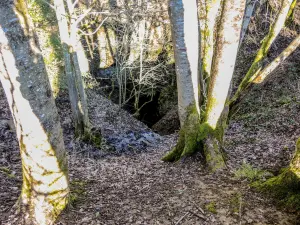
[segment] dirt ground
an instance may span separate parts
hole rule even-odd
[[[176,143],[177,135],[173,135],[157,137],[153,143],[147,143],[142,150],[133,148],[122,151],[114,151],[110,148],[100,151],[87,144],[74,139],[71,123],[67,96],[58,99],[58,105],[64,130],[65,142],[69,155],[69,162],[72,203],[59,219],[57,224],[165,224],[294,224],[300,224],[296,212],[286,211],[275,206],[271,200],[249,188],[249,182],[244,179],[238,179],[234,176],[234,172],[245,161],[257,167],[263,168],[273,166],[267,159],[274,159],[277,163],[274,169],[280,166],[284,166],[290,159],[293,149],[293,141],[290,133],[283,132],[277,139],[277,130],[264,130],[268,120],[261,125],[256,124],[258,131],[254,133],[245,124],[248,120],[241,119],[237,116],[230,126],[226,138],[226,150],[229,157],[228,164],[228,170],[219,174],[209,174],[202,164],[201,154],[177,163],[164,163],[159,159]],[[20,191],[21,179],[21,167],[17,143],[12,132],[2,130],[0,140],[0,212],[1,224],[12,224],[9,216],[11,207],[15,204]],[[118,141],[117,135],[133,130],[137,133],[149,131],[147,127],[123,111],[116,111],[117,106],[93,92],[89,92],[89,98],[94,100],[90,105],[90,115],[94,126],[102,127],[103,137],[115,136]],[[283,161],[277,154],[281,149],[266,150],[264,146],[265,141],[271,146],[282,146],[289,145],[284,151],[286,155]],[[6,101],[1,90],[1,118],[9,118]],[[300,124],[300,119],[293,109],[288,116]],[[247,135],[255,138],[256,142],[251,145],[245,140]],[[279,118],[284,118],[290,105],[284,104],[280,109],[286,113]],[[294,132],[295,137],[300,135],[299,129]],[[260,136],[260,132],[268,133]],[[276,108],[271,108],[277,113]]]

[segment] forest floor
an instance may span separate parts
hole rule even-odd
[[[249,187],[249,179],[256,179],[258,175],[257,171],[248,165],[252,165],[256,168],[267,169],[274,173],[283,167],[287,165],[292,156],[296,137],[300,136],[299,97],[299,77],[294,68],[291,73],[286,73],[290,81],[282,83],[280,87],[269,88],[267,83],[262,89],[255,90],[244,105],[245,109],[236,115],[230,125],[225,138],[225,147],[228,157],[228,169],[222,173],[210,174],[203,165],[201,155],[175,163],[164,163],[159,159],[176,144],[177,135],[160,136],[154,133],[143,124],[108,100],[92,91],[88,91],[88,98],[94,100],[89,103],[90,115],[93,125],[101,128],[102,133],[106,140],[101,150],[75,139],[70,116],[70,109],[67,95],[62,95],[57,101],[63,127],[66,147],[69,153],[69,167],[71,190],[71,203],[58,220],[57,224],[165,224],[273,224],[300,224],[300,219],[296,212],[277,207],[272,200]],[[20,193],[21,180],[21,165],[19,154],[18,145],[13,133],[2,129],[0,140],[0,224],[10,224],[10,209],[15,203]],[[1,91],[0,104],[0,117],[9,119],[9,112],[3,91]],[[284,77],[278,77],[275,81],[279,82]],[[257,100],[258,95],[264,96]]]

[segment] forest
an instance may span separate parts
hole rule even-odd
[[[300,1],[296,0],[0,0],[0,225],[88,225],[139,224],[175,225],[300,224],[300,47]]]

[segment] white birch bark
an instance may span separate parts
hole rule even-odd
[[[214,51],[214,46],[215,28],[219,11],[220,10],[221,0],[207,0],[205,1],[206,7],[206,16],[204,32],[203,36],[204,40],[203,62],[202,68],[203,78],[208,79],[206,82],[208,85],[211,74],[211,68]]]
[[[245,7],[246,0],[224,0],[222,4],[222,9],[220,21],[218,25],[216,43],[211,72],[210,82],[208,88],[207,102],[205,116],[204,120],[200,127],[203,133],[204,152],[207,164],[211,171],[216,171],[225,167],[225,162],[222,154],[221,147],[225,125],[224,120],[227,121],[223,117],[228,115],[224,111],[228,94],[230,90],[231,80],[233,75],[236,58],[238,50],[240,35]]]
[[[174,49],[177,80],[178,97],[179,119],[180,117],[181,126],[183,126],[188,115],[188,111],[189,107],[196,107],[199,114],[199,94],[198,86],[199,88],[198,73],[199,41],[199,30],[197,12],[197,4],[196,0],[170,0],[169,11],[172,29],[172,37]]]
[[[22,162],[23,182],[21,195],[18,203],[20,204],[21,221],[15,224],[38,225],[48,225],[53,224],[56,218],[66,205],[69,191],[67,169],[67,161],[59,118],[51,91],[50,85],[42,56],[33,34],[27,12],[24,0],[7,1],[0,3],[0,79],[5,91],[9,105],[15,124],[17,136],[19,143]]]
[[[68,87],[70,100],[72,108],[73,116],[75,127],[76,134],[79,136],[89,135],[90,127],[88,115],[87,102],[84,86],[82,79],[82,75],[79,64],[78,57],[76,52],[78,43],[79,42],[77,34],[77,22],[74,17],[73,12],[73,7],[70,1],[68,1],[69,10],[72,14],[71,20],[69,21],[70,25],[68,23],[68,13],[66,12],[63,0],[54,0],[54,4],[59,28],[60,36],[63,47],[64,58],[65,64],[65,70],[68,82]]]
[[[258,74],[255,78],[251,79],[252,81],[253,79],[253,83],[262,83],[270,73],[274,71],[280,64],[281,63],[287,58],[299,47],[300,43],[300,35],[298,35],[293,41],[284,51],[270,63],[261,71]]]
[[[245,6],[245,0],[225,0],[222,11],[222,17],[220,22],[220,26],[218,31],[216,51],[214,55],[214,59],[212,67],[211,76],[211,81],[209,87],[207,108],[206,111],[206,116],[205,120],[213,130],[216,128],[218,121],[224,108],[230,86],[235,64],[238,49],[240,34],[243,18]]]
[[[244,91],[249,88],[249,86],[258,73],[261,69],[262,64],[261,66],[262,61],[267,54],[272,44],[284,26],[288,13],[293,2],[293,0],[281,0],[281,7],[278,13],[278,15],[274,23],[271,25],[270,30],[268,34],[264,39],[260,48],[258,51],[253,63],[245,76],[242,81],[239,85],[238,89],[230,101],[230,108],[232,108],[239,102],[241,97],[242,97]]]

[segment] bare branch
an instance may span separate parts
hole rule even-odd
[[[77,29],[84,35],[90,36],[93,35],[98,32],[98,31],[102,26],[104,23],[108,18],[107,16],[106,18],[104,18],[100,24],[96,29],[94,29],[96,30],[91,33],[87,33],[80,29]]]

